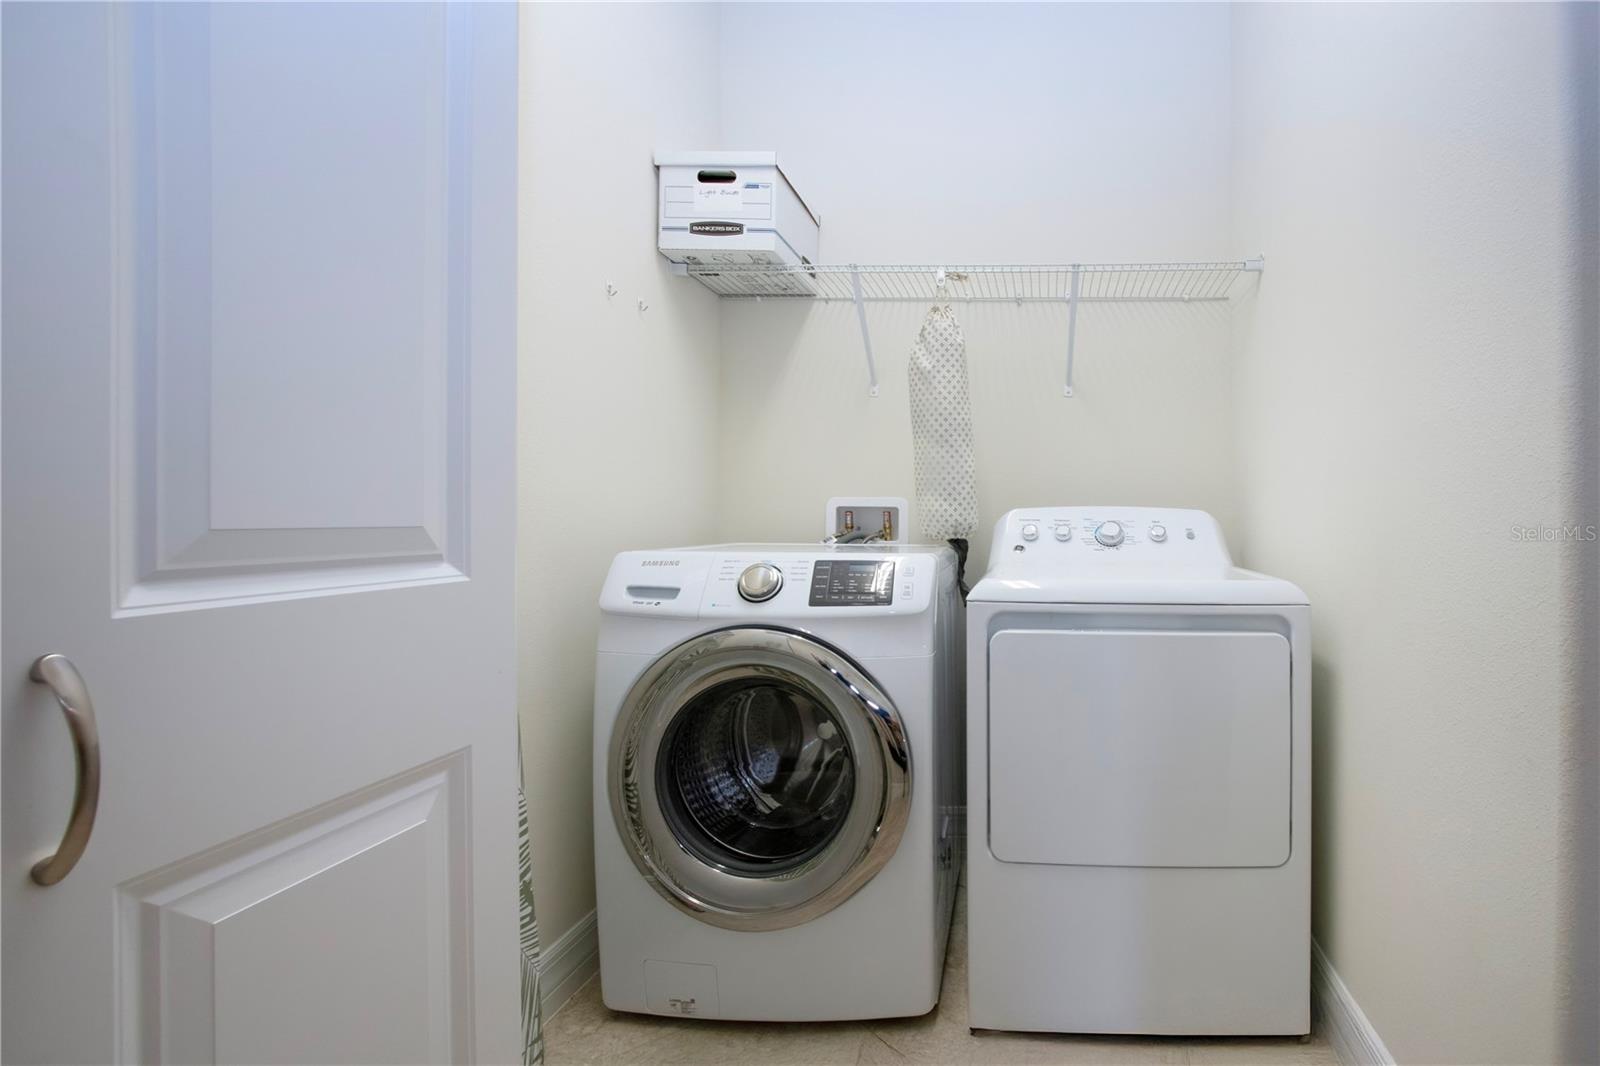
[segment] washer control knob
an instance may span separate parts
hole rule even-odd
[[[775,566],[767,563],[757,563],[746,567],[737,580],[737,589],[741,597],[747,601],[755,603],[764,602],[774,597],[782,587],[783,580],[781,571]]]
[[[1072,538],[1072,528],[1068,525],[1059,525],[1054,528],[1054,537],[1059,541],[1070,541]]]
[[[1163,542],[1167,539],[1167,529],[1162,525],[1158,523],[1150,525],[1149,534],[1150,539],[1157,544]]]
[[[1039,530],[1037,525],[1033,523],[1027,523],[1022,526],[1020,532],[1022,539],[1029,542],[1036,541],[1039,535]]]
[[[1124,539],[1124,530],[1120,523],[1115,521],[1108,521],[1100,524],[1094,529],[1094,536],[1096,541],[1103,546],[1114,547],[1121,545]]]

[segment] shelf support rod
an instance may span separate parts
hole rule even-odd
[[[1079,265],[1075,264],[1070,267],[1070,277],[1067,346],[1066,375],[1063,393],[1064,397],[1070,398],[1074,396],[1073,383],[1073,371],[1075,348],[1076,319],[1079,301],[1080,281]]]
[[[879,395],[878,378],[865,311],[859,271],[856,265],[851,264],[851,288],[863,344],[869,378],[869,395],[875,397]]]

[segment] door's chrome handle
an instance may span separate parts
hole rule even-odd
[[[47,654],[36,660],[30,670],[30,679],[49,687],[64,713],[74,746],[76,759],[76,786],[71,815],[58,850],[32,867],[31,876],[36,883],[46,886],[59,882],[72,870],[81,857],[90,839],[97,812],[101,773],[97,724],[87,685],[71,661],[62,654]]]

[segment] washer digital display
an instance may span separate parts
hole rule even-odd
[[[835,559],[817,560],[813,568],[809,602],[810,606],[855,606],[890,605],[893,601],[895,563],[891,561],[859,561]]]

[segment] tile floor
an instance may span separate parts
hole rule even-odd
[[[1229,1039],[1125,1038],[970,1032],[967,1025],[965,900],[964,888],[957,905],[940,1006],[924,1017],[897,1020],[808,1024],[696,1021],[612,1012],[601,1003],[598,978],[590,980],[546,1025],[547,1063],[553,1066],[572,1064],[761,1064],[1033,1064],[1152,1063],[1171,1064],[1284,1063],[1296,1066],[1338,1066],[1332,1050],[1320,1033],[1304,1044],[1296,1039]]]

